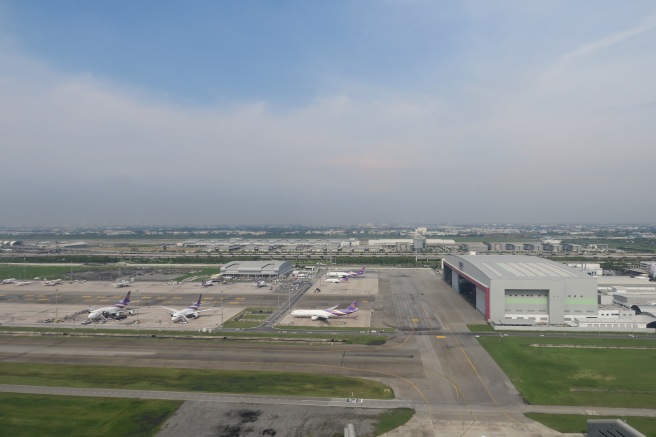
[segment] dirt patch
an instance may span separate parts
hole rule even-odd
[[[378,416],[388,410],[357,408],[341,408],[337,407],[325,408],[308,406],[302,407],[292,405],[197,402],[190,402],[185,403],[165,424],[156,437],[170,437],[182,435],[233,437],[256,437],[277,436],[294,437],[343,435],[344,429],[349,423],[354,424],[358,436],[372,433]]]

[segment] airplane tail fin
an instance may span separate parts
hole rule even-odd
[[[131,291],[132,290],[128,291],[124,299],[120,301],[120,304],[125,305],[127,305],[130,301],[130,297]]]
[[[201,305],[202,294],[200,294],[197,302],[194,303],[191,307],[195,309],[199,308]]]
[[[357,311],[358,310],[357,305],[357,301],[353,301],[350,306],[346,309],[346,313],[352,313]]]

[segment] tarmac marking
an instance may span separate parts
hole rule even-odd
[[[435,338],[440,339],[444,339],[447,337],[442,335],[438,335],[436,336],[435,337]]]

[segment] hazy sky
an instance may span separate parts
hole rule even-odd
[[[278,224],[549,222],[655,223],[656,149],[656,5],[652,0],[508,1],[393,0],[311,1],[132,1],[0,0],[0,226],[73,225]]]

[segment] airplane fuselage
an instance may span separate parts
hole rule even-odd
[[[192,318],[198,318],[199,316],[198,312],[194,310],[190,309],[183,309],[185,310],[178,311],[172,314],[171,317],[172,321],[175,323],[182,321],[182,322],[186,322],[187,319]]]
[[[93,320],[102,318],[107,317],[113,317],[118,315],[124,309],[113,306],[111,307],[106,307],[93,310],[89,313],[88,318]]]

